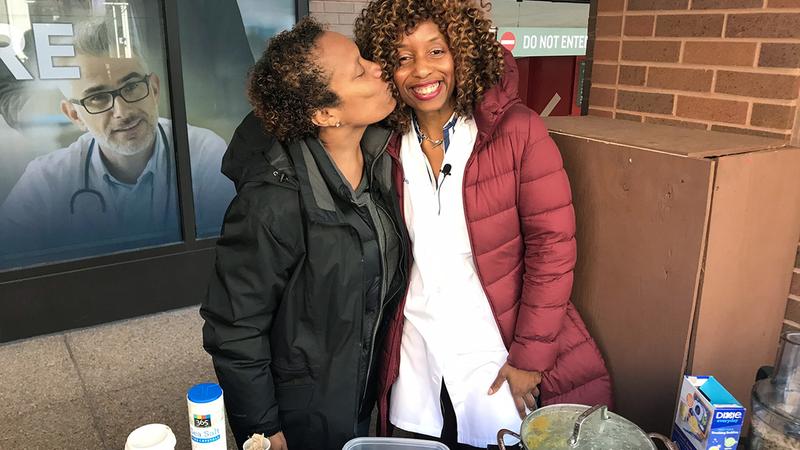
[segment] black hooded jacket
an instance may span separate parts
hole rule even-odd
[[[374,404],[377,361],[386,323],[404,292],[406,281],[407,236],[391,179],[391,158],[386,151],[390,131],[370,126],[362,140],[369,193],[376,204],[392,218],[399,260],[383,271],[391,280],[384,299],[380,297],[382,254],[377,251],[374,225],[365,210],[353,201],[351,191],[338,174],[317,139],[311,138],[286,144],[264,134],[257,118],[251,112],[237,129],[223,161],[223,172],[236,183],[237,193],[226,214],[222,236],[217,244],[216,268],[200,313],[205,320],[203,331],[204,348],[211,354],[224,395],[227,416],[239,447],[253,433],[273,434],[282,430],[290,449],[339,449],[355,435],[356,424],[368,418]]]

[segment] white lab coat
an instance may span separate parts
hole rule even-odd
[[[69,146],[32,160],[0,208],[0,267],[11,267],[181,241],[176,166],[171,121],[160,117],[159,122],[167,138],[167,144],[157,129],[155,151],[137,182],[131,185],[119,182],[107,170],[100,155],[98,144],[94,144],[88,171],[88,184],[85,177],[88,150],[93,140],[91,133],[85,133]],[[198,236],[217,235],[226,209],[235,192],[233,183],[220,173],[221,161],[226,148],[226,142],[211,130],[188,126],[192,181]],[[87,187],[95,192],[74,194]],[[106,207],[104,212],[101,206],[101,195]]]
[[[507,383],[497,392],[490,396],[488,390],[508,355],[488,300],[482,287],[474,264],[463,205],[463,180],[466,164],[472,152],[477,134],[477,127],[472,119],[458,118],[450,137],[450,141],[442,166],[450,165],[450,175],[439,174],[438,183],[430,175],[431,169],[413,130],[402,138],[400,157],[405,175],[404,215],[411,239],[414,258],[404,313],[405,322],[402,336],[399,376],[392,388],[389,417],[393,424],[404,430],[437,437],[441,435],[443,420],[440,402],[441,382],[445,383],[456,415],[458,432],[458,442],[481,448],[496,443],[496,432],[502,428],[518,430],[521,422]]]

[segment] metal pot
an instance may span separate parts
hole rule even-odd
[[[607,410],[605,405],[590,406],[571,404],[559,404],[540,408],[530,413],[522,422],[519,434],[503,429],[498,432],[497,439],[500,450],[506,450],[503,439],[506,434],[520,439],[523,449],[528,450],[658,450],[652,439],[661,440],[669,450],[678,450],[678,446],[664,436],[656,433],[647,434],[635,424],[624,418]]]

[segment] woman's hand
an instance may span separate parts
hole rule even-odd
[[[500,369],[496,378],[489,389],[488,395],[491,395],[498,391],[502,386],[504,382],[508,382],[515,405],[521,418],[525,418],[527,414],[526,407],[532,411],[536,408],[536,402],[535,397],[539,395],[538,385],[541,383],[542,379],[541,373],[536,371],[527,371],[511,367],[507,361]]]
[[[271,445],[269,450],[288,450],[288,446],[282,431],[268,437]]]

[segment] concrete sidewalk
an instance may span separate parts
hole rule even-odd
[[[164,423],[171,427],[177,438],[177,449],[190,450],[187,407],[185,397],[187,389],[193,384],[206,381],[216,381],[210,358],[202,349],[201,338],[202,320],[198,313],[197,306],[125,321],[0,345],[0,450],[98,449],[123,450],[127,436],[134,428],[149,423]],[[229,449],[236,448],[229,435]]]

